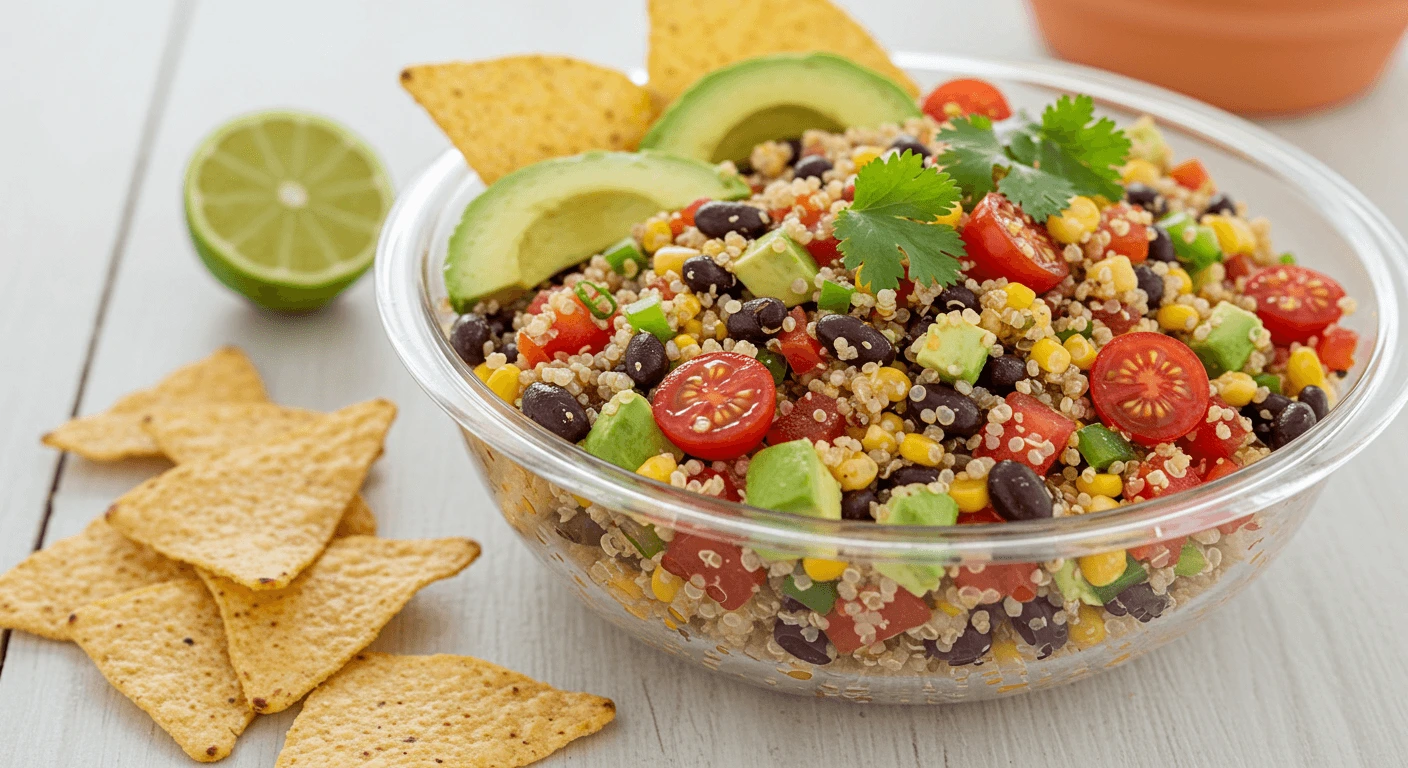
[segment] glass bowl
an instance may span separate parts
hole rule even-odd
[[[1331,414],[1295,442],[1231,476],[1133,507],[1050,520],[938,528],[821,521],[767,512],[655,482],[573,449],[494,395],[451,350],[443,331],[450,318],[440,269],[448,240],[467,202],[484,188],[456,151],[449,151],[404,188],[383,229],[376,266],[377,300],[388,336],[412,376],[461,429],[500,510],[530,549],[587,605],[650,646],[724,674],[774,690],[881,703],[936,703],[982,699],[1062,684],[1129,661],[1181,634],[1249,583],[1283,548],[1314,504],[1329,474],[1369,444],[1404,404],[1408,373],[1397,350],[1403,337],[1408,246],[1378,211],[1340,176],[1276,136],[1210,106],[1125,78],[1065,64],[1012,64],[974,58],[901,53],[894,59],[925,87],[956,77],[979,77],[1000,85],[1015,107],[1036,110],[1062,93],[1090,93],[1105,114],[1126,123],[1145,113],[1155,116],[1178,157],[1199,156],[1226,190],[1272,221],[1277,247],[1294,250],[1299,262],[1329,273],[1358,301],[1358,311],[1344,321],[1362,336],[1358,359]],[[925,599],[913,598],[875,570],[906,565],[940,566],[945,572],[1034,577],[1039,592],[1058,595],[1050,574],[1071,558],[1186,537],[1205,555],[1201,572],[1174,577],[1172,567],[1150,568],[1145,584],[1103,607],[1048,601],[1044,612],[1009,599],[989,616],[990,637],[964,639],[975,659],[955,659],[954,643],[980,590],[945,588]],[[692,583],[656,575],[664,546],[688,551],[707,565],[739,560],[761,589],[741,606],[727,611],[709,595],[720,593],[698,575]],[[787,573],[794,589],[813,589],[796,557],[848,562],[831,588],[835,607],[824,620],[782,595]],[[825,588],[805,593],[813,607],[825,607]]]

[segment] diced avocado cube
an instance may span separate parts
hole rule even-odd
[[[1151,117],[1143,116],[1128,128],[1126,132],[1132,143],[1131,155],[1159,166],[1164,165],[1169,154],[1169,149],[1161,132]]]
[[[780,230],[773,230],[754,241],[732,265],[733,272],[755,296],[779,298],[789,308],[808,301],[814,288],[813,281],[818,272],[818,266],[808,251]],[[802,287],[800,292],[794,291],[794,287]]]
[[[811,610],[824,615],[829,613],[834,605],[837,595],[834,582],[812,582],[810,586],[804,590],[797,588],[793,576],[789,575],[785,580],[783,586],[783,593],[801,603]]]
[[[755,358],[766,366],[772,375],[775,385],[781,385],[786,375],[787,369],[786,359],[781,355],[765,349],[759,349]]]
[[[1208,323],[1212,329],[1203,340],[1194,339],[1189,345],[1203,363],[1209,377],[1214,378],[1228,371],[1238,371],[1245,365],[1255,347],[1253,339],[1261,331],[1262,323],[1255,314],[1223,300],[1213,308]]]
[[[581,446],[588,453],[634,473],[647,459],[668,452],[680,458],[684,454],[660,431],[654,419],[650,404],[643,396],[629,390],[618,394],[605,405]]]
[[[1198,224],[1195,218],[1185,212],[1171,213],[1157,223],[1167,231],[1173,243],[1176,258],[1187,267],[1190,273],[1196,273],[1211,264],[1222,261],[1223,255],[1215,233],[1210,227]]]
[[[922,366],[935,370],[942,381],[950,384],[960,380],[972,384],[976,382],[986,362],[992,340],[991,333],[961,319],[956,320],[947,315],[938,315],[920,343],[915,360]]]
[[[1193,576],[1202,572],[1206,564],[1206,558],[1199,549],[1190,542],[1185,542],[1182,548],[1179,559],[1175,565],[1175,574],[1179,576]]]
[[[948,494],[920,491],[912,494],[891,498],[881,509],[878,521],[883,524],[902,525],[947,526],[956,523],[959,510],[956,502]],[[916,596],[920,596],[936,588],[944,576],[944,566],[937,564],[911,563],[877,563],[876,569]]]
[[[658,296],[653,294],[625,306],[622,311],[631,327],[638,332],[648,332],[655,336],[663,342],[669,341],[675,334],[664,314],[661,301]]]
[[[843,314],[849,312],[851,304],[851,297],[857,290],[826,279],[822,285],[818,301],[818,309]]]
[[[1102,472],[1116,461],[1128,462],[1138,458],[1130,443],[1121,435],[1100,424],[1090,424],[1077,431],[1079,452],[1089,465]]]
[[[1093,587],[1075,570],[1076,563],[1074,559],[1068,558],[1063,563],[1061,568],[1053,574],[1053,580],[1066,601],[1073,601],[1078,600],[1083,603],[1094,606],[1104,605],[1102,601],[1097,597]]]
[[[817,455],[811,443],[803,438],[768,447],[755,454],[749,464],[746,479],[747,502],[755,507],[828,520],[839,520],[841,516],[841,492],[839,484]]]
[[[1287,265],[1292,265],[1296,264],[1296,258],[1293,253],[1289,252],[1281,253],[1278,259],[1279,263]]]
[[[1253,376],[1254,382],[1260,387],[1265,386],[1271,393],[1278,394],[1282,394],[1282,386],[1281,379],[1277,374],[1264,373]]]
[[[1132,557],[1126,554],[1126,570],[1113,582],[1104,586],[1092,586],[1093,591],[1102,604],[1107,603],[1128,587],[1147,581],[1147,572],[1143,566]]]
[[[647,262],[645,255],[632,237],[626,237],[608,248],[603,252],[603,256],[617,273],[633,278]]]
[[[619,524],[622,533],[639,553],[644,557],[651,558],[665,549],[665,544],[656,532],[654,526],[650,524],[641,524],[629,518],[622,518]]]

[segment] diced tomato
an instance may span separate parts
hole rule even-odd
[[[766,440],[768,444],[775,445],[805,437],[815,442],[820,441],[833,442],[845,432],[846,424],[845,419],[839,412],[836,399],[819,393],[809,392],[795,402],[794,406],[788,414],[777,419],[767,433]],[[824,412],[824,419],[818,422],[814,416],[817,411]]]
[[[605,347],[612,335],[611,324],[608,319],[606,328],[600,327],[583,302],[575,296],[571,298],[576,310],[569,313],[556,313],[556,317],[550,328],[550,337],[539,344],[521,330],[518,335],[519,350],[532,365],[554,359],[558,353],[573,355],[589,352],[595,354]],[[544,302],[534,301],[541,309],[548,301],[540,295]]]
[[[1251,276],[1255,269],[1255,265],[1251,258],[1245,254],[1236,254],[1226,258],[1224,262],[1225,273],[1228,279],[1233,280],[1238,278]]]
[[[1040,565],[1032,563],[998,564],[991,563],[981,566],[960,566],[954,581],[957,588],[972,587],[985,591],[992,588],[1004,598],[1011,597],[1019,602],[1028,602],[1036,597],[1037,582],[1033,578],[1033,574],[1041,569]]]
[[[677,532],[670,542],[660,564],[667,571],[687,581],[695,575],[701,575],[705,581],[704,592],[726,610],[734,610],[744,605],[766,580],[766,571],[762,568],[750,572],[742,566],[742,551],[738,546],[706,537]]]
[[[1002,523],[1007,522],[990,505],[976,512],[970,513],[960,514],[956,523],[961,525],[968,524],[979,524]]]
[[[680,214],[677,212],[670,216],[667,222],[669,226],[673,236],[679,236],[685,229],[687,225]]]
[[[761,442],[772,422],[776,404],[776,388],[768,368],[753,358],[733,352],[714,352],[700,355],[682,364],[665,377],[655,392],[652,402],[655,420],[663,433],[686,453],[710,460],[729,460],[745,454]]]
[[[804,310],[800,307],[796,307],[789,313],[795,322],[794,330],[781,332],[778,337],[781,352],[794,372],[798,374],[808,373],[826,366],[824,348],[819,340],[806,333],[807,318]]]
[[[838,247],[839,241],[833,237],[824,239],[814,237],[805,247],[819,266],[833,266],[841,257]]]
[[[1122,303],[1117,310],[1112,313],[1101,306],[1101,308],[1091,310],[1092,317],[1102,322],[1116,336],[1127,333],[1136,325],[1141,318],[1138,314]]]
[[[1211,423],[1205,416],[1188,435],[1179,440],[1179,444],[1194,460],[1213,462],[1219,459],[1231,459],[1250,439],[1251,431],[1246,425],[1242,416],[1233,409],[1220,397],[1214,396],[1207,410],[1217,408],[1222,417]],[[1225,425],[1226,437],[1219,435]],[[1231,418],[1226,418],[1226,414],[1231,414]]]
[[[1101,349],[1089,374],[1091,398],[1097,412],[1104,422],[1132,435],[1135,440],[1147,446],[1174,440],[1191,432],[1205,416],[1210,402],[1209,383],[1205,369],[1193,351],[1184,343],[1170,336],[1153,332],[1137,332],[1115,337]]]
[[[1149,243],[1148,236],[1148,228],[1143,224],[1132,220],[1132,216],[1139,211],[1126,203],[1118,203],[1107,208],[1102,213],[1100,229],[1109,235],[1110,241],[1107,250],[1111,250],[1120,255],[1124,255],[1133,263],[1141,263],[1147,259]],[[1123,223],[1115,225],[1116,220]]]
[[[872,642],[881,642],[927,622],[933,614],[927,602],[904,589],[898,589],[891,602],[886,604],[878,611],[879,617]],[[839,654],[849,654],[862,647],[862,641],[856,630],[856,619],[846,611],[859,609],[860,615],[864,617],[872,612],[856,601],[838,600],[830,613],[826,616],[828,623],[826,634]]]
[[[710,202],[710,198],[702,197],[695,200],[686,207],[680,211],[681,220],[688,226],[694,226],[694,216],[698,209],[708,202]]]
[[[549,362],[552,358],[522,330],[517,334],[517,346],[520,355],[524,357],[530,368],[536,367],[537,364]]]
[[[1239,465],[1233,460],[1225,458],[1219,458],[1210,462],[1201,472],[1204,481],[1209,483],[1226,476],[1230,475],[1240,469]]]
[[[709,482],[712,478],[717,477],[721,478],[723,482],[723,490],[717,497],[737,502],[742,501],[741,486],[733,474],[728,472],[721,472],[707,467],[691,478],[691,480],[698,480],[701,484]]]
[[[670,287],[670,283],[661,276],[655,275],[646,281],[646,287],[658,291],[662,301],[666,301],[674,298],[675,293]]]
[[[1006,120],[1012,113],[1007,101],[1001,91],[991,84],[983,80],[966,78],[948,81],[935,88],[924,100],[923,111],[937,122],[944,123],[952,118],[948,105],[953,104],[960,115],[979,114],[995,120]]]
[[[1010,459],[1027,465],[1039,475],[1044,475],[1065,448],[1076,427],[1075,422],[1047,406],[1033,396],[1018,392],[1012,392],[1006,396],[1006,402],[1012,411],[1012,417],[1002,424],[1002,434],[996,437],[985,434],[983,441],[975,452],[976,456],[993,458],[998,461]],[[1022,438],[1021,445],[1014,451],[1010,442],[1015,438]]]
[[[1314,270],[1295,265],[1277,265],[1259,271],[1248,280],[1244,292],[1257,300],[1257,314],[1277,345],[1288,345],[1293,342],[1304,342],[1338,320],[1342,314],[1338,303],[1345,295],[1343,288],[1334,280]]]
[[[526,314],[536,314],[540,312],[554,292],[550,290],[541,290],[529,304],[525,310]]]
[[[1332,325],[1322,331],[1316,348],[1319,359],[1330,371],[1348,371],[1354,364],[1354,356],[1358,341],[1358,333],[1337,325]]]
[[[1127,549],[1128,554],[1136,560],[1142,562],[1147,563],[1154,567],[1159,568],[1170,566],[1176,563],[1181,555],[1181,550],[1188,537],[1184,536]]]
[[[1170,169],[1169,174],[1179,185],[1191,190],[1198,190],[1210,181],[1210,176],[1200,160],[1193,157],[1176,165]]]
[[[1152,454],[1146,461],[1140,464],[1136,477],[1145,482],[1140,490],[1129,495],[1129,500],[1133,502],[1143,501],[1193,488],[1203,483],[1195,464],[1191,462],[1178,477],[1168,466],[1171,458],[1158,454]],[[1157,470],[1162,472],[1167,484],[1157,485],[1148,481],[1148,476]]]
[[[995,192],[988,194],[977,204],[962,232],[968,257],[975,264],[967,273],[978,280],[995,279],[1001,277],[1023,284],[1039,294],[1051,290],[1069,274],[1069,267],[1045,229],[1003,196]]]

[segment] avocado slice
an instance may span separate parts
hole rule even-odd
[[[771,231],[754,241],[732,265],[733,272],[755,296],[779,298],[789,308],[806,302],[810,297],[813,287],[813,281],[819,270],[815,261],[808,251],[780,229]],[[801,293],[792,291],[799,278],[804,289]]]
[[[1228,371],[1239,371],[1246,363],[1255,347],[1254,336],[1260,333],[1262,324],[1257,315],[1228,302],[1222,300],[1212,310],[1209,321],[1210,331],[1204,339],[1194,339],[1189,345],[1201,360],[1210,378],[1215,378]]]
[[[1060,569],[1053,574],[1053,580],[1065,601],[1079,601],[1088,605],[1100,606],[1104,603],[1097,595],[1094,587],[1089,584],[1082,575],[1075,571],[1076,563],[1075,558],[1067,558]]]
[[[948,494],[921,491],[900,497],[893,497],[882,507],[878,523],[899,525],[948,526],[956,523],[959,511],[957,504]],[[940,564],[910,563],[879,563],[874,566],[878,572],[892,579],[902,587],[916,596],[922,596],[938,586],[944,574],[944,567]]]
[[[454,309],[462,314],[483,298],[509,299],[559,272],[613,246],[632,225],[661,211],[683,208],[697,198],[734,199],[748,196],[750,189],[739,177],[722,173],[712,165],[654,152],[630,153],[597,151],[547,160],[520,169],[496,181],[470,202],[450,239],[444,269],[445,284]]]
[[[684,454],[660,430],[654,420],[650,404],[643,396],[628,390],[617,394],[602,410],[581,446],[588,453],[629,471],[635,472],[646,460],[663,453],[669,453],[680,459]]]
[[[837,132],[851,127],[898,123],[922,116],[914,100],[896,82],[840,56],[821,52],[775,54],[740,61],[705,75],[674,101],[645,136],[640,145],[707,162],[738,161],[748,158],[754,146],[764,141],[797,138],[808,128]]]

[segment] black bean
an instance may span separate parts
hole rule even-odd
[[[459,316],[453,323],[450,334],[451,345],[465,363],[478,366],[485,361],[484,345],[490,340],[491,334],[490,325],[483,316],[472,313]]]
[[[683,280],[694,293],[703,295],[708,294],[721,295],[733,292],[737,285],[737,279],[733,274],[706,255],[699,255],[686,260],[683,265]]]
[[[963,285],[955,285],[944,289],[933,303],[942,312],[961,311],[965,309],[971,309],[979,312],[980,306],[975,293]]]
[[[804,604],[789,596],[784,595],[781,608],[784,612],[791,613],[798,613],[812,610]]]
[[[1277,414],[1293,401],[1282,395],[1270,393],[1262,403],[1250,403],[1241,409],[1241,414],[1251,420],[1253,427],[1253,432],[1265,443],[1269,445],[1271,428]]]
[[[585,410],[568,391],[560,387],[535,381],[522,394],[522,410],[525,415],[563,439],[575,443],[585,438],[591,427]]]
[[[994,465],[988,474],[988,487],[992,506],[1006,521],[1052,518],[1054,512],[1052,499],[1042,479],[1028,466],[1012,460],[1003,460]]]
[[[694,214],[695,225],[701,233],[711,238],[721,238],[731,232],[735,232],[747,238],[755,238],[766,232],[767,224],[761,210],[743,203],[717,200],[703,204]]]
[[[931,153],[928,147],[914,137],[906,134],[901,134],[891,143],[890,148],[902,153],[906,150],[918,155],[922,158],[930,157]]]
[[[871,325],[851,315],[829,314],[816,321],[816,336],[826,349],[834,353],[841,359],[858,367],[873,362],[882,366],[890,364],[895,358],[895,349],[887,338]],[[857,354],[853,357],[842,358],[837,345],[838,340],[844,340],[847,346]]]
[[[639,388],[647,390],[658,384],[669,371],[669,362],[666,350],[662,342],[650,332],[641,332],[632,337],[627,346],[624,357],[624,371]]]
[[[1172,604],[1169,598],[1163,595],[1155,594],[1152,587],[1146,582],[1130,586],[1105,603],[1104,609],[1115,616],[1131,615],[1142,623],[1146,623],[1159,616]]]
[[[774,641],[788,653],[805,662],[818,666],[830,664],[831,658],[827,651],[829,640],[824,632],[814,627],[793,625],[786,622],[779,618],[775,622],[773,631]],[[803,633],[816,633],[815,639],[809,641]]]
[[[906,414],[918,422],[917,427],[936,424],[944,430],[945,434],[967,437],[977,433],[985,424],[982,411],[972,399],[942,383],[915,384],[911,389],[906,400]],[[953,413],[953,419],[948,425],[937,419],[937,414],[939,407],[946,407]]]
[[[795,177],[800,179],[812,177],[821,178],[825,172],[832,170],[833,164],[821,155],[810,155],[795,164],[794,169]]]
[[[918,483],[926,485],[935,482],[938,478],[940,472],[937,468],[918,466],[909,466],[894,470],[886,481],[887,487],[899,487]]]
[[[940,650],[935,640],[925,640],[925,645],[927,656],[945,662],[952,666],[963,666],[976,663],[992,648],[991,629],[996,623],[995,619],[988,632],[980,632],[971,624],[967,626],[947,651]]]
[[[762,341],[778,332],[787,316],[787,309],[781,300],[773,297],[760,297],[743,302],[740,312],[727,316],[726,327],[730,336],[736,339],[755,341]]]
[[[902,348],[906,350],[913,346],[914,342],[926,334],[929,327],[933,325],[935,321],[933,317],[928,315],[916,315],[907,326]]]
[[[1134,267],[1134,271],[1137,279],[1138,287],[1145,292],[1148,298],[1148,307],[1150,311],[1158,309],[1161,305],[1165,286],[1164,279],[1147,266],[1141,264]]]
[[[871,511],[871,504],[878,501],[874,491],[867,489],[843,492],[841,504],[841,515],[843,520],[868,521],[874,521]]]
[[[1316,385],[1306,385],[1296,397],[1301,402],[1309,405],[1314,412],[1317,422],[1324,419],[1329,410],[1329,404],[1328,397],[1325,391]]]
[[[1157,190],[1147,185],[1137,182],[1133,182],[1125,186],[1126,198],[1129,202],[1157,215],[1161,215],[1166,205]]]
[[[1315,413],[1311,405],[1304,402],[1291,402],[1277,414],[1271,426],[1269,445],[1273,450],[1278,449],[1295,439],[1315,425],[1317,421]]]
[[[1039,659],[1046,658],[1066,644],[1069,636],[1067,623],[1056,623],[1055,616],[1059,609],[1042,596],[1033,600],[1023,604],[1020,615],[1011,619],[1011,624],[1024,641],[1035,648]]]
[[[1225,193],[1218,193],[1209,200],[1205,209],[1205,213],[1210,214],[1225,214],[1236,215],[1236,205],[1231,196]]]
[[[519,356],[517,341],[511,341],[504,344],[502,351],[506,358],[510,362],[516,362]]]
[[[1015,356],[1004,355],[987,360],[980,374],[978,384],[993,393],[1002,394],[1009,393],[1014,390],[1017,382],[1027,377],[1025,361]]]
[[[787,163],[789,167],[801,159],[802,144],[800,138],[792,138],[784,140],[791,150],[791,155]]]
[[[1155,261],[1161,261],[1169,263],[1177,263],[1173,242],[1167,231],[1162,227],[1155,225],[1153,229],[1155,233],[1155,239],[1149,242],[1148,253],[1148,259]]]
[[[599,546],[605,530],[593,520],[586,512],[581,511],[565,522],[559,523],[556,527],[556,532],[565,539],[577,544],[591,546]]]

